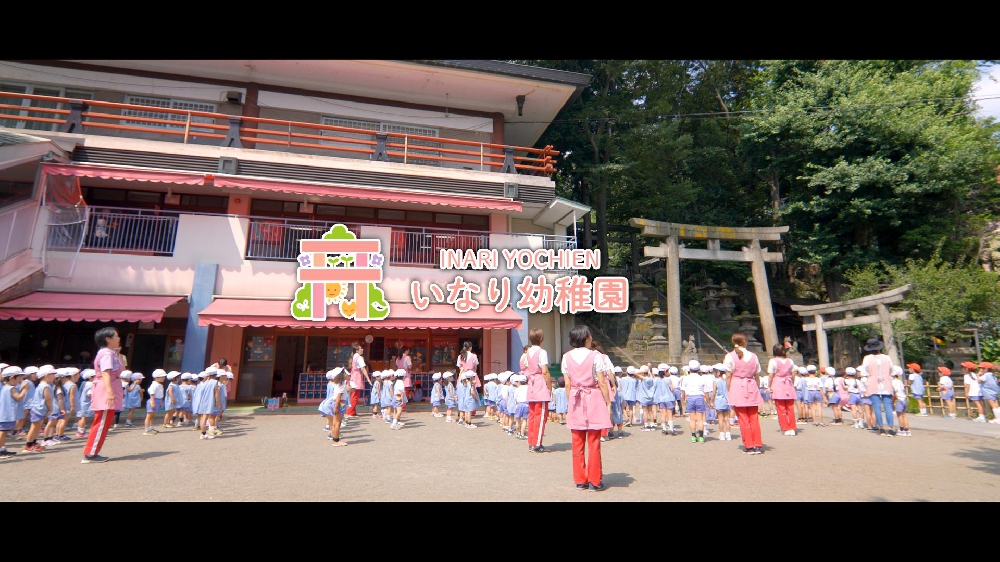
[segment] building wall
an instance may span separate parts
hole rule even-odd
[[[229,391],[230,401],[235,397],[240,378],[240,365],[243,349],[243,337],[244,327],[211,326],[210,349],[206,360],[210,364],[217,362],[221,358],[226,358],[234,374],[233,384]]]

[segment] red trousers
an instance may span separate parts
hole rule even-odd
[[[781,400],[774,400],[777,412],[780,430],[782,431],[796,430],[796,422],[794,412],[794,400],[790,399],[783,399]]]
[[[743,406],[741,407],[734,407],[737,415],[740,427],[741,437],[745,448],[763,447],[758,414],[758,406]]]
[[[360,394],[360,389],[351,389],[350,394],[350,400],[349,405],[346,411],[346,415],[351,416],[356,416],[357,412],[356,409]]]
[[[100,410],[94,412],[94,418],[84,450],[85,456],[91,456],[99,454],[104,442],[109,429],[113,422],[114,410]]]
[[[537,447],[541,446],[544,435],[545,424],[547,419],[547,412],[548,402],[529,402],[529,415],[527,423],[528,441],[529,447]]]
[[[603,481],[600,444],[601,430],[571,430],[572,440],[572,455],[574,484],[590,484],[597,486]],[[585,462],[585,442],[587,450],[587,457]]]

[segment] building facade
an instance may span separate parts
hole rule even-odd
[[[543,328],[550,358],[562,356],[573,317],[556,312],[530,315],[512,305],[498,313],[485,291],[473,296],[481,307],[462,314],[451,304],[435,302],[422,311],[413,306],[413,281],[425,297],[433,284],[444,287],[458,275],[485,288],[491,278],[510,278],[512,287],[535,270],[453,271],[438,267],[440,249],[575,248],[574,224],[588,207],[554,196],[558,155],[551,147],[534,147],[548,123],[589,82],[589,76],[491,61],[122,61],[0,61],[0,360],[13,364],[88,364],[94,353],[93,332],[106,324],[118,327],[130,369],[196,371],[224,357],[236,374],[232,391],[240,401],[284,394],[307,402],[320,397],[308,373],[343,365],[349,344],[359,341],[373,370],[391,365],[402,347],[410,346],[415,372],[426,373],[453,368],[461,343],[471,341],[480,359],[480,375],[513,368],[531,328]],[[384,262],[380,287],[393,311],[384,321],[361,322],[332,316],[321,322],[294,319],[289,311],[298,286],[300,241],[317,239],[338,223],[361,239],[379,239]],[[551,279],[568,271],[543,273]]]

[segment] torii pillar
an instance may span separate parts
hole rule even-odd
[[[817,331],[817,341],[818,360],[821,368],[832,366],[830,362],[826,330],[868,324],[879,324],[887,354],[895,365],[901,365],[891,321],[908,318],[908,311],[889,312],[886,305],[900,302],[913,287],[911,283],[904,286],[874,295],[844,301],[814,305],[792,305],[791,308],[806,320],[812,316],[812,322],[804,322],[803,331]],[[854,310],[875,308],[878,314],[862,316],[854,316]],[[823,317],[834,313],[844,313],[845,318],[837,320],[827,320]]]
[[[750,263],[765,345],[768,351],[779,341],[769,291],[764,262],[783,262],[783,255],[779,252],[770,252],[760,246],[760,240],[780,241],[781,235],[787,232],[790,227],[714,227],[654,221],[633,217],[630,221],[631,226],[642,229],[642,236],[666,239],[656,247],[644,247],[644,256],[664,258],[666,264],[668,343],[668,362],[675,363],[680,362],[682,346],[679,259],[695,259],[715,261],[737,261]],[[749,242],[741,251],[721,250],[721,240]],[[707,245],[706,249],[686,248],[679,240],[705,240]]]

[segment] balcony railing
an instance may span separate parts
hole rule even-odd
[[[48,229],[47,247],[54,249],[73,248],[80,235],[79,229],[84,227],[82,250],[112,253],[134,253],[161,256],[172,256],[174,252],[179,217],[177,213],[144,209],[100,207],[91,211],[86,225],[70,225],[57,229]]]
[[[405,265],[435,265],[439,263],[440,250],[445,249],[471,250],[489,249],[489,233],[480,231],[468,231],[431,228],[393,228],[391,235],[391,245],[389,258],[390,264]]]
[[[299,241],[303,239],[320,239],[336,222],[323,222],[288,219],[278,219],[250,218],[246,259],[287,260],[296,260],[300,252]],[[360,224],[345,224],[349,231],[360,237]]]
[[[360,129],[330,125],[169,108],[8,92],[0,92],[0,123],[53,123],[58,131],[94,134],[109,131],[159,134],[186,144],[193,139],[212,139],[223,146],[261,148],[273,147],[317,149],[336,155],[355,154],[368,155],[371,160],[392,160],[406,163],[440,165],[447,162],[473,167],[486,171],[552,176],[555,172],[555,158],[559,153],[549,145],[543,148],[522,147],[455,139]],[[56,107],[24,106],[23,99],[58,105]],[[151,112],[162,114],[162,118],[141,116]]]

